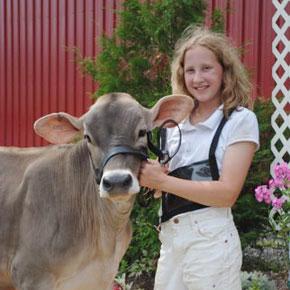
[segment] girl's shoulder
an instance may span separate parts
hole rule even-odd
[[[249,108],[242,107],[240,106],[235,109],[230,116],[228,121],[230,122],[228,123],[246,122],[257,122],[257,118],[254,112],[248,109]]]
[[[254,142],[257,146],[257,150],[259,147],[259,127],[258,123],[257,118],[254,112],[244,107],[239,107],[234,111],[233,111],[229,118],[224,131],[227,137],[227,146],[237,142],[246,141]]]

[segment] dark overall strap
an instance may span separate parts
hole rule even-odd
[[[207,206],[187,200],[169,193],[164,193],[162,196],[162,211],[161,222],[165,222],[174,216],[179,214],[200,209],[207,207]],[[224,126],[228,119],[224,116],[220,122],[212,140],[209,151],[209,156],[208,160],[200,161],[206,163],[209,167],[211,175],[211,180],[219,180],[219,173],[215,153],[222,130]],[[174,176],[181,178],[188,179],[185,177],[181,177],[180,171],[178,174],[178,169],[174,170],[168,174]],[[193,165],[195,164],[190,164]],[[183,166],[186,167],[188,166]]]
[[[223,128],[228,119],[224,116],[219,125],[216,131],[211,144],[209,152],[209,159],[210,169],[213,181],[214,180],[218,180],[219,178],[219,172],[216,159],[215,152],[218,144],[219,138],[221,134]]]

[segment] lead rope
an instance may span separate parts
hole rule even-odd
[[[148,142],[148,146],[149,150],[155,154],[158,158],[158,162],[163,166],[164,166],[176,155],[180,148],[182,140],[182,135],[181,130],[177,122],[171,119],[169,119],[162,123],[157,133],[158,144],[157,146],[153,144],[152,139],[152,133],[150,132],[147,133]],[[178,129],[179,133],[179,141],[176,150],[172,156],[169,156],[169,154],[167,150],[165,150],[166,144],[166,128],[164,128],[164,126],[169,123],[170,123],[174,124]],[[141,189],[139,193],[137,198],[138,202],[141,207],[148,207],[152,200],[153,200],[154,194],[156,190],[154,189],[150,189],[146,187],[141,187]]]

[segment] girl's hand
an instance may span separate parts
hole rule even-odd
[[[162,190],[162,183],[165,182],[167,176],[168,170],[168,168],[160,165],[156,160],[143,161],[140,169],[139,180],[140,185],[152,189]]]

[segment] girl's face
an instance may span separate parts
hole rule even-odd
[[[221,103],[220,97],[221,87],[223,79],[223,69],[221,65],[212,51],[202,46],[197,46],[190,49],[185,53],[184,60],[184,75],[185,85],[189,93],[201,104],[208,104],[213,103],[217,105]]]

